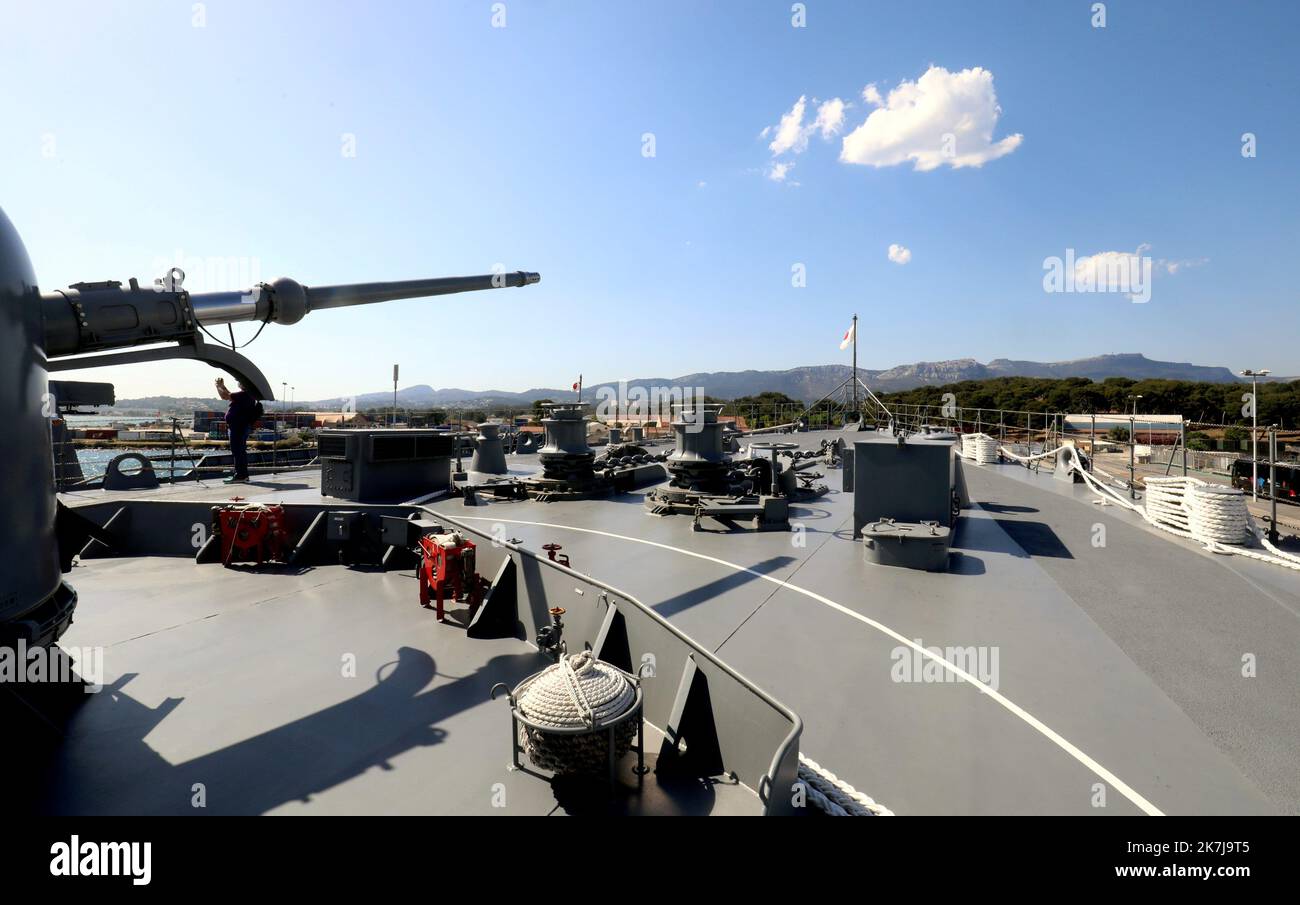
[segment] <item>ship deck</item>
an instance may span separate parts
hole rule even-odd
[[[529,549],[560,542],[575,568],[630,592],[804,719],[801,751],[900,814],[1300,813],[1300,661],[1300,574],[1239,557],[1217,556],[1151,528],[1118,507],[1094,505],[1094,493],[1011,464],[965,468],[973,507],[962,514],[949,573],[922,573],[868,564],[851,536],[852,496],[839,492],[839,472],[824,469],[831,492],[811,504],[792,507],[793,532],[755,532],[647,513],[639,492],[604,500],[570,502],[433,500],[424,504],[433,514],[517,539]],[[88,560],[71,573],[82,602],[63,646],[110,644],[106,665],[118,684],[79,711],[49,777],[58,810],[153,810],[155,775],[186,788],[208,776],[233,811],[492,812],[488,791],[509,751],[499,703],[485,704],[488,685],[534,671],[543,660],[522,641],[466,641],[415,605],[412,572],[373,573],[328,566],[292,576],[233,575],[175,557]],[[301,472],[231,489],[212,482],[133,492],[87,491],[62,497],[72,506],[132,497],[202,500],[320,501],[317,473]],[[985,656],[988,684],[957,680],[936,662],[952,649]],[[515,798],[528,813],[556,810],[557,796],[526,781]],[[357,653],[357,679],[340,679],[340,657]],[[512,473],[535,471],[536,456],[510,456]],[[791,436],[810,449],[828,433]],[[1257,665],[1255,676],[1243,676],[1244,658]]]
[[[28,739],[21,776],[40,764],[35,781],[15,786],[18,811],[60,814],[441,814],[492,815],[609,814],[756,814],[761,806],[749,789],[724,782],[674,782],[650,772],[639,785],[632,754],[620,762],[620,794],[610,795],[605,780],[559,780],[510,766],[510,716],[505,698],[488,699],[494,683],[512,686],[552,662],[531,646],[515,639],[466,641],[462,628],[439,624],[417,604],[414,574],[329,566],[290,572],[230,569],[161,557],[124,557],[89,561],[72,572],[83,601],[59,648],[103,647],[103,688],[88,694],[79,684],[6,686],[6,727]],[[645,764],[653,769],[663,735],[646,724]]]

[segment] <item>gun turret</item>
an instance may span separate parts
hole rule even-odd
[[[297,323],[310,311],[464,292],[531,285],[540,281],[539,273],[517,272],[418,280],[307,287],[285,277],[241,291],[191,294],[183,288],[184,272],[175,267],[148,287],[142,287],[133,277],[125,288],[119,281],[77,284],[41,296],[45,350],[51,371],[151,361],[166,358],[193,358],[223,369],[250,386],[264,400],[274,399],[270,385],[251,362],[227,346],[203,342],[200,327],[251,321],[289,325]],[[81,357],[69,357],[163,343],[175,343],[175,347]]]
[[[541,279],[537,273],[500,273],[478,276],[309,288],[285,277],[241,292],[191,294],[183,288],[184,274],[177,268],[145,288],[133,278],[125,287],[119,282],[80,283],[63,290],[41,294],[22,240],[0,209],[0,347],[3,351],[6,379],[0,381],[0,456],[4,507],[0,511],[0,647],[22,638],[32,645],[52,644],[70,624],[78,595],[61,577],[87,539],[100,529],[56,505],[50,421],[60,413],[55,394],[69,387],[47,379],[47,372],[179,358],[195,359],[225,370],[266,401],[275,397],[258,367],[230,346],[205,341],[202,328],[248,320],[293,325],[309,311],[460,292],[529,285]]]

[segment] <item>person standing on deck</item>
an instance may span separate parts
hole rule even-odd
[[[222,376],[216,379],[217,392],[221,399],[229,402],[226,417],[231,451],[234,461],[233,473],[223,481],[228,484],[247,483],[249,479],[247,452],[247,440],[252,427],[258,419],[260,403],[253,395],[249,387],[243,381],[239,382],[240,389],[232,393],[226,386]]]

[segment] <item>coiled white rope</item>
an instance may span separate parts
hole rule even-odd
[[[1300,572],[1300,558],[1279,549],[1269,542],[1245,506],[1244,494],[1234,488],[1212,485],[1194,478],[1146,478],[1148,501],[1152,484],[1156,484],[1157,502],[1153,512],[1131,502],[1076,464],[1072,469],[1098,494],[1103,505],[1114,504],[1136,513],[1154,527],[1172,534],[1204,543],[1208,551],[1223,554],[1237,555]],[[1178,491],[1172,488],[1171,481],[1185,481],[1193,497],[1190,501],[1184,492],[1182,501],[1188,508],[1186,528],[1179,525],[1179,514],[1176,510]],[[1250,537],[1257,539],[1268,553],[1263,553],[1243,546]],[[1194,517],[1190,509],[1199,505],[1202,511]],[[1211,489],[1202,495],[1195,492],[1202,487]]]
[[[999,459],[999,445],[997,439],[985,434],[979,434],[975,442],[975,463],[980,466],[997,463]]]
[[[984,433],[976,433],[972,434],[963,434],[961,438],[961,454],[963,458],[974,461],[978,465],[996,464],[998,460],[999,445],[996,439]]]
[[[1209,543],[1244,545],[1250,534],[1248,527],[1249,514],[1242,491],[1229,487],[1199,483],[1191,486],[1190,501],[1190,529],[1194,538]]]
[[[798,775],[807,790],[809,800],[822,810],[833,816],[894,816],[892,811],[858,790],[800,753]]]
[[[623,714],[631,707],[635,699],[635,690],[626,677],[613,667],[596,660],[589,650],[570,656],[562,657],[559,663],[540,674],[519,690],[517,695],[520,712],[540,725],[559,728],[598,727]]]
[[[1190,488],[1197,479],[1180,477],[1151,477],[1146,479],[1146,513],[1155,524],[1171,527],[1191,536],[1191,506],[1187,498]]]

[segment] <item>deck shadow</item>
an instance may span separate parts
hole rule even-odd
[[[669,618],[685,610],[714,598],[734,588],[759,579],[750,572],[733,571],[728,574],[708,583],[696,587],[655,604],[651,608],[660,615]],[[795,557],[782,555],[773,557],[748,567],[764,576],[777,571],[796,561]]]

